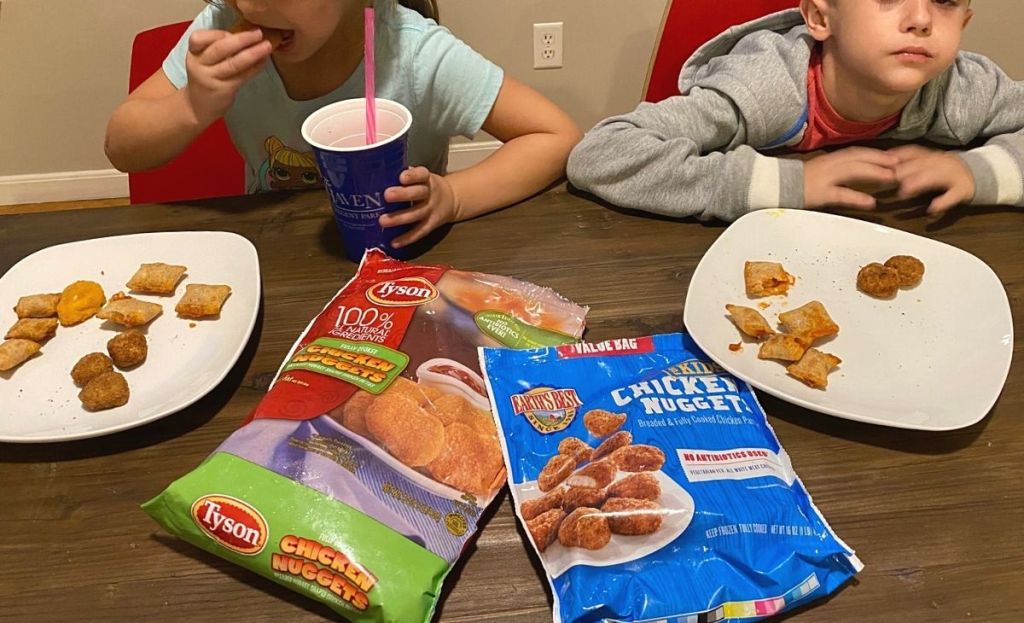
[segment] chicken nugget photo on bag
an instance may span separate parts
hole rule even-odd
[[[655,502],[648,500],[615,497],[610,499],[601,506],[601,511],[607,519],[611,533],[625,535],[645,535],[654,533],[661,527],[665,511]]]
[[[427,412],[408,396],[398,393],[389,395],[385,393],[377,397],[366,411],[366,423],[368,431],[398,460],[411,467],[424,467],[440,455],[444,448],[445,438],[444,427],[440,420]]]
[[[559,508],[555,508],[540,514],[531,519],[526,521],[526,526],[538,551],[542,553],[557,539],[559,528],[566,516],[566,512]]]
[[[559,454],[571,457],[575,460],[577,465],[590,461],[593,453],[593,448],[585,442],[579,438],[570,436],[560,441],[558,447]]]
[[[591,435],[597,438],[603,438],[617,431],[626,422],[626,415],[622,413],[614,413],[601,409],[594,409],[587,412],[584,416],[584,424]]]
[[[590,550],[597,550],[603,548],[610,542],[612,533],[606,516],[598,508],[582,507],[574,510],[563,519],[558,529],[558,540],[564,547],[577,547]]]
[[[563,493],[561,507],[564,511],[569,512],[582,507],[591,507],[596,508],[601,506],[607,498],[607,494],[605,489],[580,486],[568,486]]]
[[[435,479],[461,491],[483,498],[492,493],[491,488],[498,474],[503,474],[504,469],[500,446],[496,438],[480,434],[466,424],[456,422],[444,428],[444,447],[439,456],[427,464],[427,470]]]
[[[596,461],[610,454],[619,448],[630,445],[633,439],[632,434],[628,431],[619,431],[606,439],[593,451],[591,459]]]
[[[610,458],[622,471],[631,472],[657,471],[662,467],[665,461],[665,453],[660,449],[649,445],[637,444],[620,448],[611,453]]]
[[[551,457],[539,475],[537,481],[539,489],[546,492],[558,485],[570,475],[575,467],[576,463],[574,459],[564,455],[558,454]]]
[[[656,477],[648,472],[641,472],[632,474],[614,483],[608,487],[607,494],[609,498],[629,498],[656,501],[661,495],[661,486]]]
[[[562,507],[565,493],[565,488],[559,488],[545,494],[544,496],[523,502],[520,507],[520,513],[524,520],[529,520],[552,509]]]

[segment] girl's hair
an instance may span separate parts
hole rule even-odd
[[[417,12],[427,18],[439,21],[439,15],[438,6],[436,0],[398,0],[400,4]]]

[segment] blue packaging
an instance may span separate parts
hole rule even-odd
[[[683,333],[523,350],[480,348],[481,364],[497,418],[515,510],[542,562],[553,590],[555,623],[641,621],[673,623],[747,622],[764,619],[832,593],[864,567],[852,550],[833,533],[800,481],[749,386],[722,370]]]

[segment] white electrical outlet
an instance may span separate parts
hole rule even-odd
[[[551,23],[538,23],[533,25],[533,65],[535,69],[562,68],[563,46],[563,22],[553,22]]]

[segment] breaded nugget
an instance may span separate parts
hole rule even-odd
[[[656,503],[650,500],[616,497],[607,500],[600,509],[607,519],[609,527],[612,533],[626,535],[643,535],[650,534],[658,530],[661,526],[665,511]]]
[[[76,281],[66,287],[60,297],[57,307],[57,313],[61,326],[69,326],[81,323],[96,314],[103,306],[106,301],[104,291],[100,285],[91,281]]]
[[[900,287],[911,287],[917,285],[922,281],[925,270],[924,264],[916,257],[905,255],[896,255],[888,259],[883,265],[896,270],[898,274]]]
[[[421,404],[430,412],[440,419],[446,426],[456,422],[466,424],[481,434],[497,437],[497,430],[490,412],[475,408],[471,403],[461,396],[454,394],[444,394],[431,401],[420,390],[420,385],[413,383],[416,392],[422,400]]]
[[[494,418],[490,410],[477,409],[471,406],[471,411],[473,415],[470,425],[476,430],[482,434],[489,435],[498,438],[498,433]]]
[[[180,316],[188,318],[201,318],[219,315],[225,301],[231,293],[231,288],[225,285],[187,284],[185,293],[176,305],[175,310]]]
[[[582,507],[576,509],[563,519],[558,530],[558,540],[565,547],[579,547],[591,550],[597,550],[607,545],[611,537],[611,531],[606,517],[596,508]]]
[[[343,405],[331,412],[333,417],[347,429],[364,437],[372,439],[372,435],[367,427],[365,418],[367,410],[377,396],[363,390],[357,390]]]
[[[114,371],[107,371],[91,379],[79,393],[79,398],[85,408],[90,411],[98,411],[122,406],[128,402],[130,395],[129,387],[125,378],[121,373]]]
[[[593,450],[587,443],[576,437],[570,436],[563,439],[559,442],[558,449],[559,454],[568,456],[574,459],[577,465],[579,465],[590,460]]]
[[[590,459],[596,461],[622,447],[632,444],[632,434],[628,431],[620,431],[606,439],[594,450]]]
[[[547,463],[540,473],[537,480],[539,489],[545,492],[549,491],[559,484],[571,474],[576,464],[573,458],[558,454],[549,459]]]
[[[70,373],[74,383],[79,387],[83,387],[96,377],[107,372],[113,371],[113,363],[110,357],[103,353],[99,352],[93,352],[82,357],[73,367]]]
[[[145,325],[162,313],[162,306],[158,304],[139,300],[119,292],[112,296],[110,300],[97,314],[98,318],[106,320],[131,328]]]
[[[480,434],[466,424],[456,422],[444,428],[444,446],[439,456],[428,464],[427,469],[431,476],[441,482],[462,491],[483,498],[490,494],[497,475],[503,472],[504,466],[500,446],[496,438]]]
[[[789,374],[813,388],[820,389],[826,389],[828,375],[835,367],[841,363],[841,359],[831,354],[823,352],[813,348],[809,348],[801,359],[796,363],[786,366]]]
[[[590,434],[595,437],[600,438],[604,437],[613,433],[623,426],[626,420],[626,414],[622,413],[613,413],[603,409],[592,409],[583,416],[584,425]]]
[[[256,28],[260,29],[264,39],[270,42],[272,51],[277,49],[281,44],[283,40],[283,32],[279,29],[257,26],[242,18],[230,28],[230,32],[237,33]]]
[[[746,261],[744,267],[744,280],[746,293],[748,297],[754,298],[773,295],[782,295],[787,293],[789,288],[795,283],[796,278],[785,271],[782,265],[776,262]]]
[[[403,394],[417,402],[421,406],[430,406],[433,400],[441,399],[441,394],[431,399],[427,391],[427,387],[403,376],[397,376],[391,383],[383,393],[398,393]],[[462,398],[458,396],[452,396],[452,398]],[[452,422],[445,422],[446,425]]]
[[[119,333],[107,342],[107,350],[113,362],[118,368],[125,369],[139,365],[146,360],[148,353],[148,347],[146,337],[143,333],[135,329],[130,329]]]
[[[164,263],[143,263],[126,284],[131,291],[149,294],[168,295],[173,295],[179,282],[186,271],[188,267],[179,265],[172,265]]]
[[[642,472],[632,474],[615,482],[607,488],[608,497],[626,498],[650,500],[657,500],[661,495],[661,488],[658,479],[649,472]]]
[[[20,297],[14,309],[18,318],[42,318],[53,317],[57,315],[57,306],[61,296],[61,293],[50,293],[48,294],[37,294]]]
[[[665,455],[661,449],[649,445],[637,444],[620,448],[611,453],[610,458],[617,466],[619,470],[630,472],[657,471],[664,465]]]
[[[366,410],[365,418],[367,429],[397,459],[408,466],[417,467],[425,466],[438,457],[445,448],[445,434],[444,427],[440,420],[427,412],[414,401],[407,396],[397,393],[390,394],[386,392],[376,398]]]
[[[566,488],[562,498],[562,509],[567,512],[571,512],[577,508],[586,507],[600,507],[607,497],[605,489],[579,486],[570,486]]]
[[[609,485],[614,479],[617,471],[617,467],[615,463],[609,460],[603,460],[591,463],[569,476],[566,480],[566,484],[570,486],[580,487],[603,488]]]
[[[821,302],[815,300],[791,311],[780,313],[778,317],[781,324],[789,334],[803,338],[811,342],[815,340],[837,334],[840,328],[832,319]]]
[[[782,333],[778,333],[773,335],[761,345],[758,354],[758,358],[763,359],[774,359],[786,361],[798,361],[803,355],[809,345],[809,340],[800,336],[795,336]]]
[[[0,373],[13,369],[27,360],[40,350],[40,345],[34,341],[17,338],[15,339],[8,339],[0,345]]]
[[[520,506],[520,513],[524,520],[529,520],[554,508],[561,508],[563,501],[565,488],[558,488],[540,497],[525,501]]]
[[[526,520],[526,526],[538,551],[543,552],[554,542],[558,535],[560,527],[566,516],[565,512],[559,508],[555,508],[540,514],[531,519]]]
[[[875,262],[862,267],[859,271],[857,277],[857,289],[875,298],[890,298],[897,293],[900,283],[899,274],[896,269]]]
[[[770,326],[766,319],[756,310],[749,307],[727,304],[726,307],[732,321],[741,332],[755,339],[761,339],[774,334],[774,330]]]
[[[58,320],[55,318],[21,318],[9,329],[5,336],[5,339],[25,339],[37,342],[42,342],[55,335],[58,325]]]

